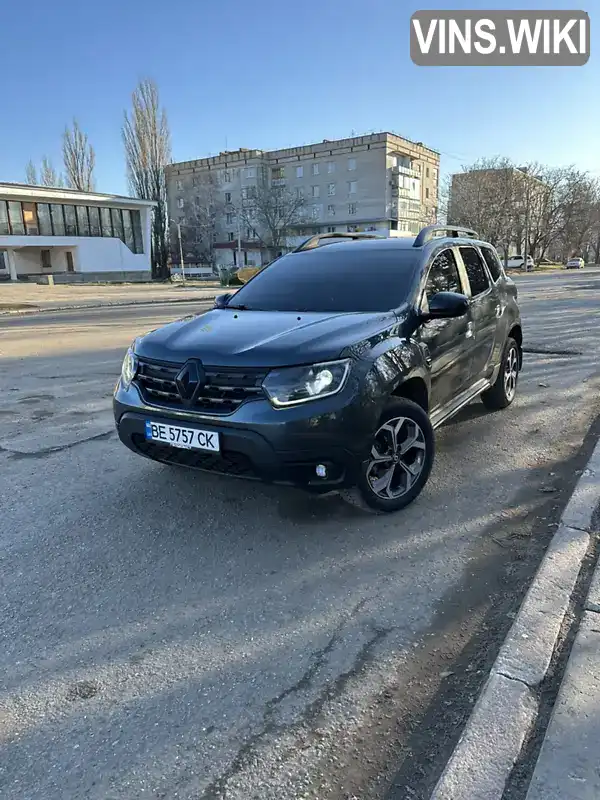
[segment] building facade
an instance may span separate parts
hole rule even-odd
[[[87,280],[141,280],[150,278],[151,264],[151,249],[150,234],[152,202],[114,195],[82,192],[76,190],[4,183],[0,185],[0,280],[31,280],[45,282],[50,275],[55,282],[79,282]]]
[[[275,151],[241,149],[221,153],[217,156],[173,164],[167,168],[167,188],[170,220],[182,233],[184,263],[203,271],[202,254],[192,243],[199,238],[213,239],[214,266],[259,266],[277,254],[268,245],[267,236],[252,223],[252,205],[268,191],[279,188],[280,203],[294,205],[294,197],[299,199],[283,249],[293,247],[306,236],[319,232],[371,231],[388,236],[415,235],[422,226],[437,219],[439,172],[439,155],[436,151],[393,134],[386,132]],[[206,206],[213,210],[214,219],[206,221]],[[207,203],[207,185],[212,200]]]

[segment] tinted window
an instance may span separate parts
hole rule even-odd
[[[7,235],[10,231],[8,219],[8,210],[6,201],[0,199],[0,235]]]
[[[324,312],[379,312],[398,307],[407,300],[415,270],[418,264],[418,255],[408,248],[404,250],[396,247],[366,247],[357,242],[350,245],[327,245],[304,252],[287,254],[262,271],[250,282],[236,293],[231,305],[244,305],[251,310],[307,311]]]
[[[470,247],[461,247],[460,250],[470,283],[472,296],[475,297],[489,288],[489,282],[482,259],[474,248]]]
[[[490,248],[482,247],[481,251],[483,255],[490,273],[494,282],[495,282],[501,277],[501,266],[498,257]]]
[[[428,302],[436,294],[443,291],[454,292],[462,292],[458,270],[455,258],[453,251],[448,249],[439,254],[432,263],[428,277],[426,288],[426,295]]]

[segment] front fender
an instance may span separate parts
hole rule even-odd
[[[422,379],[429,393],[431,385],[429,371],[426,365],[422,349],[412,340],[398,340],[393,345],[386,348],[375,356],[367,377],[367,384],[373,387],[374,397],[381,398],[384,403],[402,383],[414,378]]]

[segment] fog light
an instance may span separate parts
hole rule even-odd
[[[322,464],[318,464],[315,469],[316,475],[320,478],[326,478],[327,476],[327,470],[326,466]]]

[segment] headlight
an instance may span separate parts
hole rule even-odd
[[[271,371],[263,382],[263,387],[267,393],[272,404],[276,407],[285,407],[329,396],[339,392],[345,384],[350,368],[350,359],[336,361],[317,364],[311,366],[287,368]]]
[[[131,346],[127,351],[123,361],[121,373],[121,382],[124,388],[128,389],[136,374],[138,365],[138,360]]]

